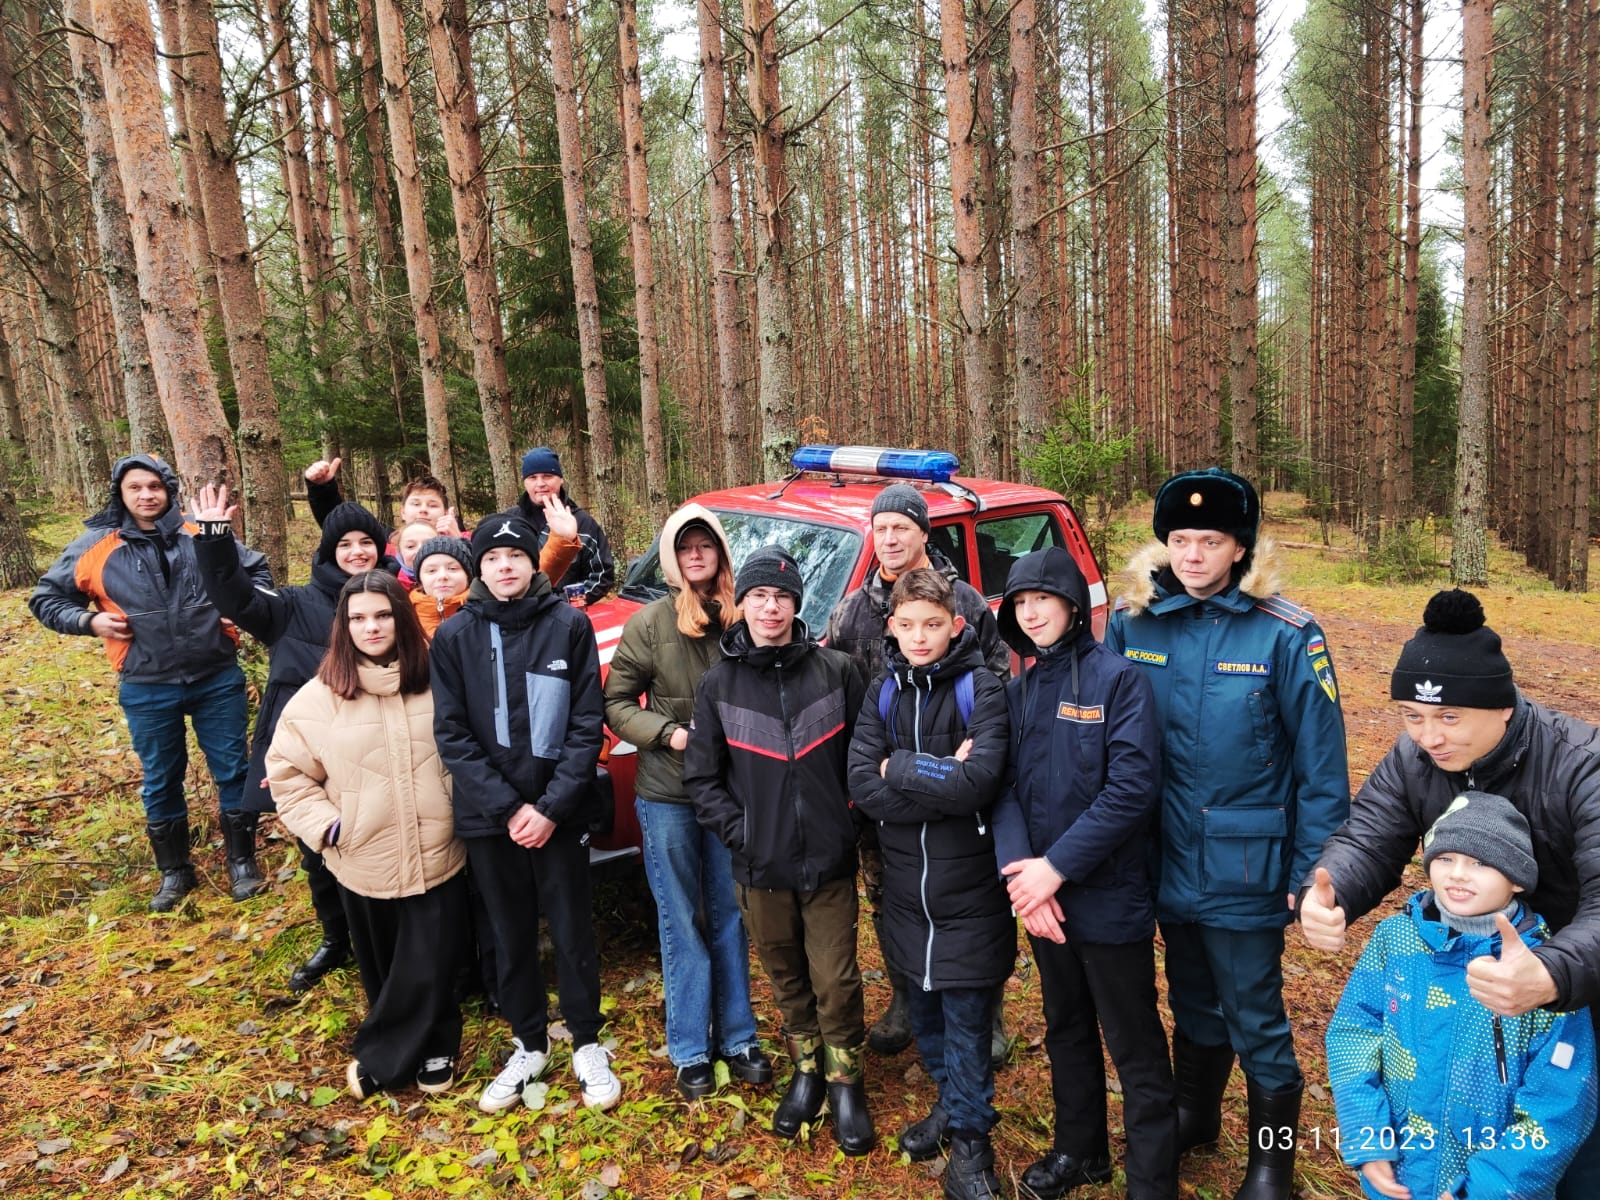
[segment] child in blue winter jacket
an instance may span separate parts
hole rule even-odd
[[[1526,818],[1505,798],[1471,790],[1457,798],[1423,838],[1423,864],[1433,888],[1412,896],[1404,912],[1380,922],[1352,974],[1326,1034],[1327,1059],[1338,1120],[1338,1147],[1345,1163],[1360,1170],[1365,1195],[1396,1200],[1547,1200],[1596,1121],[1595,1036],[1589,1013],[1536,1009],[1517,1017],[1498,1017],[1469,994],[1466,969],[1475,958],[1526,955],[1549,934],[1544,922],[1516,898],[1536,885],[1538,874]]]

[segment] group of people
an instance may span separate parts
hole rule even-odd
[[[1396,888],[1420,841],[1430,885],[1375,931],[1328,1029],[1328,1066],[1340,1128],[1314,1134],[1359,1171],[1366,1194],[1401,1199],[1600,1196],[1592,1011],[1600,996],[1600,731],[1524,698],[1477,600],[1459,590],[1435,596],[1391,677],[1405,730],[1351,802],[1337,680],[1323,631],[1282,594],[1253,485],[1221,468],[1174,475],[1155,496],[1153,543],[1135,557],[1103,643],[1093,637],[1089,588],[1071,553],[1052,546],[1016,560],[997,615],[932,547],[926,499],[905,483],[883,487],[871,509],[875,567],[815,637],[801,618],[804,575],[783,546],[761,546],[736,565],[717,515],[690,503],[668,518],[658,541],[668,593],[629,618],[602,687],[593,629],[578,607],[609,591],[615,577],[604,532],[566,497],[556,453],[541,447],[523,457],[526,497],[464,536],[436,480],[411,485],[395,533],[337,492],[337,459],[305,473],[322,537],[307,586],[274,589],[262,559],[233,539],[226,493],[203,489],[187,524],[166,464],[141,455],[117,463],[110,501],[41,581],[29,604],[52,629],[103,637],[119,673],[161,885],[150,907],[168,911],[194,886],[183,790],[186,714],[217,781],[232,894],[242,901],[265,886],[254,860],[257,813],[273,807],[299,842],[323,938],[292,984],[305,988],[354,953],[368,1001],[346,1077],[352,1095],[453,1086],[462,1032],[456,973],[465,932],[475,930],[513,1047],[478,1103],[488,1113],[514,1106],[552,1058],[537,917],[547,918],[582,1102],[608,1108],[623,1091],[604,1045],[587,858],[603,723],[638,749],[636,806],[659,927],[668,1055],[688,1100],[717,1089],[716,1061],[754,1087],[774,1080],[751,1000],[750,947],[769,981],[793,1071],[770,1124],[793,1139],[828,1113],[841,1151],[866,1155],[878,1141],[862,1080],[866,1046],[893,1053],[913,1038],[938,1099],[897,1141],[912,1160],[947,1154],[942,1190],[952,1200],[1000,1195],[993,1148],[995,1047],[1021,919],[1039,978],[1054,1111],[1051,1149],[1022,1172],[1024,1194],[1048,1200],[1114,1176],[1102,1057],[1109,1052],[1121,1086],[1128,1196],[1176,1197],[1180,1155],[1219,1140],[1223,1097],[1236,1059],[1245,1075],[1250,1149],[1236,1200],[1274,1200],[1292,1194],[1304,1084],[1283,995],[1284,930],[1297,920],[1313,947],[1339,950],[1348,926]],[[858,871],[864,881],[894,999],[869,1036],[857,950]],[[271,646],[270,677],[247,753],[237,627]],[[1170,1048],[1155,987],[1159,927],[1172,1025]]]

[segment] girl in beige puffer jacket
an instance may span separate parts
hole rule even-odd
[[[354,1038],[356,1057],[347,1068],[348,1088],[357,1099],[401,1085],[411,1076],[424,1092],[442,1092],[452,1085],[463,1025],[454,989],[455,936],[469,922],[462,843],[454,836],[449,779],[435,748],[427,642],[406,593],[393,575],[377,570],[352,577],[341,592],[328,650],[316,676],[295,695],[282,714],[266,760],[269,783],[281,820],[302,841],[321,851],[339,884],[369,1010]]]

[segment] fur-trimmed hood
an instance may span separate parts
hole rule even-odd
[[[1160,575],[1170,566],[1170,553],[1164,542],[1152,540],[1135,553],[1121,574],[1127,583],[1121,598],[1136,616],[1169,593],[1159,582]],[[1243,563],[1243,572],[1237,582],[1241,593],[1259,601],[1281,591],[1282,569],[1275,543],[1269,538],[1262,537]]]

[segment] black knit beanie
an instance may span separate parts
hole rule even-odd
[[[477,525],[471,541],[472,573],[479,574],[483,556],[496,547],[505,546],[523,551],[537,567],[540,553],[540,536],[530,523],[515,509],[487,517]]]
[[[1153,516],[1153,532],[1164,543],[1172,531],[1180,529],[1212,530],[1232,536],[1247,549],[1253,549],[1257,540],[1261,513],[1258,495],[1252,484],[1245,478],[1219,467],[1180,473],[1168,479],[1157,492]]]
[[[357,502],[344,501],[333,508],[324,519],[317,557],[323,561],[334,562],[336,549],[341,539],[350,532],[362,532],[372,538],[375,547],[381,555],[390,535],[389,530],[370,512]]]
[[[1436,593],[1424,608],[1423,625],[1403,648],[1391,681],[1391,699],[1431,705],[1487,709],[1514,707],[1517,694],[1511,667],[1502,650],[1500,637],[1487,625],[1483,607],[1474,595],[1458,588]]]
[[[793,595],[797,609],[802,606],[804,597],[804,581],[795,559],[779,546],[766,544],[752,552],[737,573],[735,585],[735,602],[742,604],[747,593],[757,587],[770,587],[783,590]]]
[[[420,580],[422,566],[426,558],[438,554],[446,555],[459,563],[470,577],[474,574],[475,565],[471,544],[466,540],[456,535],[443,535],[429,538],[419,546],[413,558],[412,575]]]
[[[1496,869],[1525,891],[1532,891],[1538,883],[1538,868],[1533,852],[1529,823],[1510,801],[1499,795],[1477,791],[1468,791],[1458,796],[1423,836],[1423,866],[1426,871],[1438,855],[1449,852],[1466,855]]]
[[[873,517],[881,513],[893,513],[906,516],[926,534],[932,531],[926,500],[915,488],[903,483],[896,483],[883,489],[874,500],[870,510]]]

